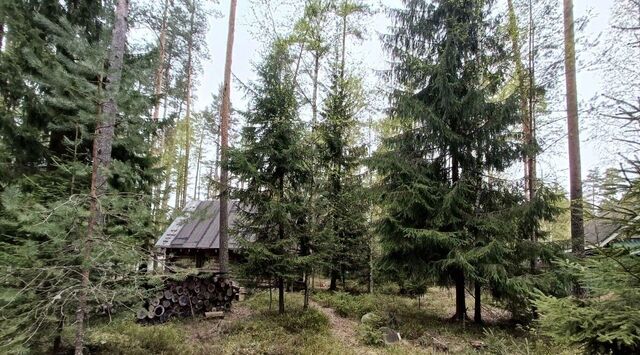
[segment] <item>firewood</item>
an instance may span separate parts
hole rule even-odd
[[[210,312],[205,312],[205,317],[208,318],[224,318],[224,312],[222,311],[212,311]]]

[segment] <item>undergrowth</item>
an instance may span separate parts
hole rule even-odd
[[[502,325],[478,326],[469,323],[463,324],[449,322],[445,319],[449,311],[445,306],[452,302],[442,293],[433,293],[419,310],[414,299],[399,296],[319,292],[312,296],[316,302],[335,309],[338,315],[359,321],[355,333],[360,348],[354,349],[332,334],[330,322],[322,311],[312,306],[307,310],[302,310],[302,294],[288,293],[286,297],[286,313],[282,315],[277,314],[277,303],[273,302],[269,310],[269,293],[259,292],[237,306],[245,310],[245,317],[222,322],[208,319],[189,319],[172,321],[162,325],[145,326],[135,323],[133,315],[122,315],[110,323],[104,322],[90,325],[87,330],[87,347],[91,354],[187,354],[350,354],[363,351],[374,354],[437,354],[442,353],[430,344],[432,338],[447,344],[449,353],[472,354],[482,353],[489,354],[576,354],[575,349],[557,347],[531,331]],[[399,332],[404,339],[402,343],[392,346],[384,346],[378,329],[382,326],[387,326]],[[65,338],[67,349],[72,345],[73,336],[70,328]],[[478,351],[471,346],[472,341],[484,341],[484,347]],[[372,312],[361,322],[362,315]]]
[[[471,322],[457,323],[448,320],[453,303],[446,290],[434,289],[427,293],[421,302],[420,309],[416,299],[402,296],[386,294],[367,294],[353,295],[343,292],[320,291],[313,294],[313,299],[324,306],[334,308],[338,315],[360,321],[365,314],[374,313],[375,324],[358,324],[358,334],[362,344],[380,347],[378,328],[383,325],[398,331],[405,340],[413,344],[418,344],[420,339],[436,339],[449,345],[449,353],[478,353],[470,343],[479,341],[484,343],[484,347],[478,351],[489,354],[575,354],[577,350],[554,345],[547,339],[543,339],[538,335],[512,323],[505,319],[494,324],[477,325]],[[386,348],[392,352],[406,353],[399,348],[391,349]],[[430,352],[440,353],[434,348],[427,347]]]
[[[132,318],[128,319],[122,318],[109,323],[94,326],[87,328],[87,337],[86,346],[91,354],[123,354],[131,355],[162,354],[179,354],[184,353],[186,340],[185,334],[177,323],[169,323],[160,325],[146,326],[135,323]]]
[[[269,293],[261,292],[249,298],[242,305],[252,310],[253,314],[247,319],[238,322],[230,326],[220,338],[218,343],[212,342],[208,344],[196,344],[194,352],[200,354],[344,354],[350,352],[334,340],[329,331],[329,322],[326,316],[318,310],[312,307],[307,310],[302,310],[302,296],[298,294],[286,294],[286,312],[282,315],[277,314],[277,303],[273,301],[271,310],[269,310]]]

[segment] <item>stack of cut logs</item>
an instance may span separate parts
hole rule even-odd
[[[189,317],[212,312],[228,311],[231,307],[232,300],[236,299],[240,289],[229,280],[213,276],[188,276],[184,281],[166,280],[163,289],[159,291],[152,297],[146,301],[143,307],[137,313],[138,321],[144,323],[162,323],[173,317]]]

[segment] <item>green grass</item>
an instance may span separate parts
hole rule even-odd
[[[274,310],[268,311],[268,294],[260,293],[248,299],[242,306],[250,309],[251,313],[247,318],[234,321],[228,324],[208,319],[197,319],[177,320],[161,325],[148,326],[135,323],[132,316],[114,320],[109,323],[102,323],[89,326],[87,330],[87,348],[94,354],[188,354],[343,354],[349,352],[334,341],[329,332],[329,323],[325,315],[316,309],[302,310],[302,296],[297,294],[287,294],[287,312],[283,315],[278,315],[274,305]],[[69,346],[73,338],[70,332],[65,340]],[[216,329],[222,324],[222,329]]]
[[[110,323],[106,323],[88,327],[87,331],[86,346],[92,354],[129,354],[133,355],[160,354],[180,354],[183,350],[183,345],[186,341],[185,335],[181,328],[179,323],[169,323],[161,325],[149,326],[145,326],[135,323],[132,318],[127,317],[116,320]]]
[[[404,339],[418,347],[425,348],[424,343],[434,337],[448,344],[451,353],[477,353],[469,343],[478,339],[488,345],[484,352],[494,354],[576,354],[575,349],[568,349],[557,346],[518,325],[509,323],[507,319],[494,319],[492,323],[482,326],[470,322],[462,324],[447,320],[453,313],[453,299],[448,291],[440,288],[433,288],[428,291],[421,301],[421,305],[419,309],[417,299],[407,297],[384,294],[370,294],[352,295],[341,292],[320,291],[313,295],[313,299],[324,306],[334,308],[339,315],[359,321],[364,314],[372,312],[384,319],[386,325],[399,332]],[[360,324],[360,332],[363,342],[375,345],[368,328]],[[392,352],[403,353],[406,349],[396,348]],[[427,345],[429,351],[432,347]]]
[[[229,326],[217,341],[206,343],[194,344],[193,353],[201,354],[343,354],[349,351],[341,347],[330,335],[328,318],[317,309],[311,308],[306,311],[302,310],[302,296],[298,294],[286,294],[286,313],[282,315],[277,314],[277,304],[275,298],[270,311],[268,293],[261,292],[246,300],[242,306],[247,307],[252,311],[252,315]]]
[[[133,316],[124,315],[110,323],[96,321],[87,328],[87,346],[93,354],[331,354],[371,353],[376,354],[436,354],[430,344],[432,337],[448,344],[450,353],[463,354],[477,354],[469,342],[481,339],[487,346],[482,353],[491,354],[576,354],[575,350],[556,346],[532,332],[505,322],[482,326],[454,323],[447,320],[451,313],[453,300],[447,290],[432,289],[424,299],[419,310],[417,300],[406,297],[383,294],[368,294],[354,295],[322,291],[314,294],[313,299],[322,305],[334,308],[337,314],[356,321],[347,323],[354,325],[357,349],[350,348],[332,334],[330,322],[323,312],[313,307],[306,311],[302,311],[302,294],[286,294],[286,313],[279,316],[275,297],[270,311],[268,293],[262,292],[255,294],[237,306],[237,312],[229,316],[223,321],[207,319],[189,319],[173,321],[163,325],[145,326],[134,323]],[[377,339],[377,328],[381,325],[386,325],[400,332],[404,340],[400,345],[384,346]],[[360,324],[360,317],[372,311],[377,315],[370,326]],[[70,345],[74,335],[70,332],[65,338],[66,345]]]

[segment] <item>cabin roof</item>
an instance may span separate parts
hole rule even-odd
[[[166,249],[219,249],[220,243],[219,238],[220,232],[219,230],[220,204],[219,200],[211,200],[207,201],[190,201],[183,210],[183,213],[175,219],[163,234],[156,242],[155,247]],[[238,210],[237,202],[229,201],[229,227],[232,227]],[[234,238],[230,236],[228,244],[230,250],[239,248],[238,244]]]
[[[622,227],[620,223],[615,221],[599,218],[595,218],[584,224],[585,242],[587,248],[592,247],[604,247],[612,241],[618,238],[620,229]]]

